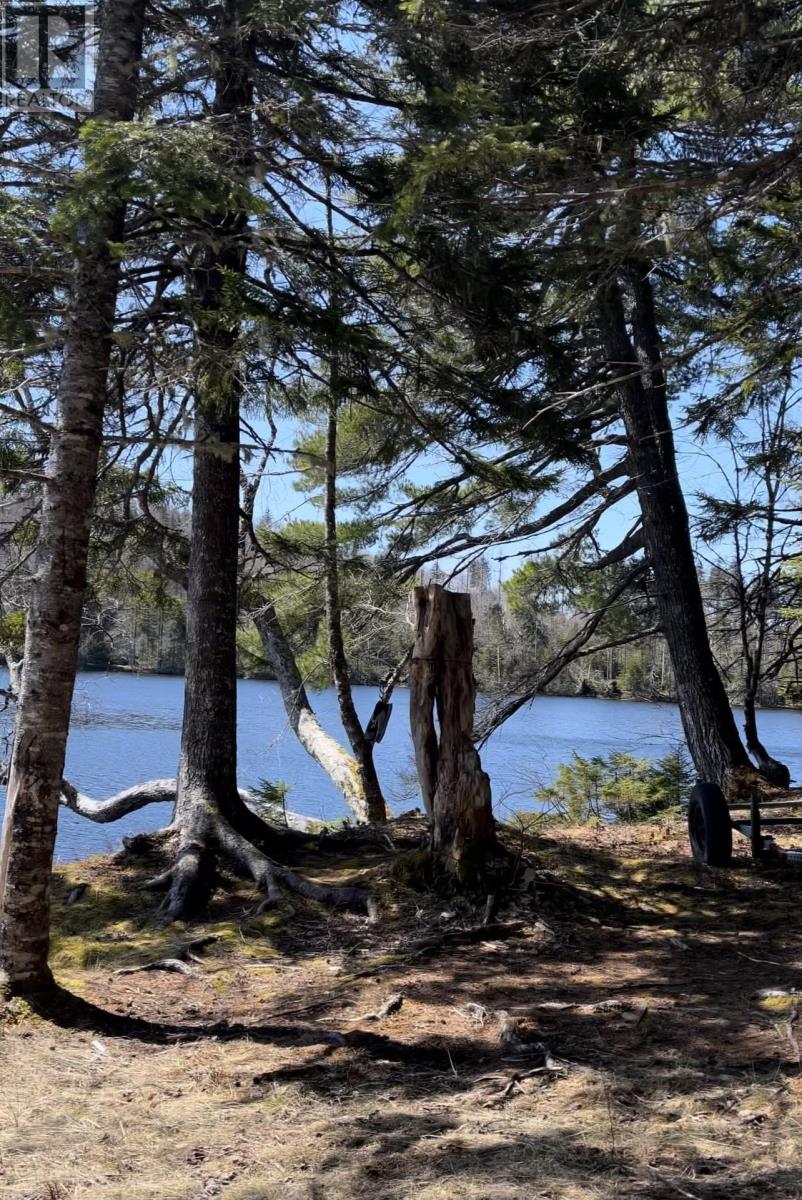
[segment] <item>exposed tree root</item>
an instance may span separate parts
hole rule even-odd
[[[337,886],[318,884],[270,858],[231,827],[227,822],[218,818],[215,825],[215,832],[217,844],[224,855],[266,891],[268,902],[277,903],[282,897],[282,888],[307,898],[338,908],[368,912],[369,893],[366,889],[354,886]]]
[[[145,881],[139,885],[140,890],[153,892],[166,891],[171,885],[174,874],[174,869],[172,866],[156,876]]]
[[[355,886],[336,886],[316,883],[272,858],[236,830],[228,821],[217,815],[206,820],[202,829],[187,830],[183,835],[177,829],[162,831],[178,839],[174,860],[170,866],[141,885],[143,890],[168,892],[162,909],[165,922],[186,919],[203,907],[217,882],[216,867],[226,865],[238,875],[251,879],[265,895],[261,908],[273,907],[283,901],[286,891],[327,905],[346,910],[371,913],[370,895],[367,889]]]
[[[122,837],[123,850],[117,853],[122,858],[132,855],[147,857],[153,857],[163,852],[166,843],[175,837],[175,829],[171,825],[157,830]]]
[[[232,814],[240,828],[218,815],[205,817],[203,828],[183,831],[174,825],[157,831],[124,839],[125,851],[132,853],[155,853],[171,839],[177,839],[178,845],[172,865],[141,885],[144,891],[170,891],[163,910],[167,921],[184,919],[203,907],[216,883],[215,862],[218,857],[232,865],[238,873],[252,879],[265,894],[267,904],[273,906],[281,901],[285,890],[339,909],[371,913],[370,896],[365,888],[318,884],[277,861],[264,851],[279,838],[282,844],[309,827],[310,822],[299,814],[287,813],[289,829],[270,825],[249,807],[257,798],[247,789],[238,789],[239,803]],[[61,804],[78,814],[98,823],[110,823],[153,803],[175,803],[176,779],[154,779],[129,788],[103,800],[96,800],[81,792],[67,780],[62,781]],[[4,765],[0,769],[0,783],[3,779]]]
[[[428,935],[412,945],[411,958],[425,958],[437,953],[444,946],[474,943],[492,939],[497,940],[513,937],[522,936],[526,925],[523,921],[511,921],[483,924],[464,929],[448,930],[436,935]]]

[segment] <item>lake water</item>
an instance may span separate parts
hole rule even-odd
[[[483,764],[491,776],[495,806],[499,815],[534,807],[533,789],[552,780],[559,764],[570,759],[572,750],[587,758],[617,750],[657,759],[676,746],[683,736],[677,707],[620,700],[540,697],[497,730],[482,752]],[[82,673],[77,682],[65,776],[82,791],[98,799],[150,778],[175,776],[179,748],[184,678],[116,673]],[[328,821],[346,815],[346,807],[327,777],[307,755],[288,728],[278,688],[271,682],[239,681],[239,780],[246,788],[266,779],[289,784],[288,807],[308,816]],[[152,806],[110,825],[97,825],[61,809],[56,856],[65,861],[116,848],[125,834],[156,828],[168,820],[169,806]],[[417,804],[409,727],[407,691],[398,688],[385,738],[376,749],[376,767],[395,812]],[[802,777],[802,712],[769,709],[759,714],[763,740],[775,755],[788,764],[795,779]],[[344,741],[332,689],[310,696],[323,725]],[[356,705],[364,720],[369,716],[378,696],[376,688],[355,688]]]

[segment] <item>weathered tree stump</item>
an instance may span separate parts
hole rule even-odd
[[[473,675],[473,624],[469,594],[447,592],[441,585],[415,588],[417,618],[416,637],[410,672],[410,715],[417,770],[424,804],[431,821],[431,850],[435,874],[456,886],[473,889],[484,883],[496,845],[489,776],[484,772],[472,736],[475,707],[475,683]]]

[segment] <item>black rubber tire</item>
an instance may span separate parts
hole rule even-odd
[[[719,787],[713,783],[700,782],[695,785],[690,797],[688,811],[688,824],[689,838],[694,859],[698,862],[715,867],[729,867],[732,861],[732,829],[730,813],[723,793]]]

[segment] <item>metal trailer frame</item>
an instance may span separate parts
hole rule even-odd
[[[696,861],[712,866],[727,867],[732,861],[732,830],[749,839],[753,858],[802,864],[802,848],[788,848],[778,845],[772,835],[763,831],[780,827],[802,827],[802,815],[765,815],[766,811],[773,814],[783,809],[797,809],[802,814],[802,792],[797,799],[788,798],[773,800],[762,798],[754,792],[748,801],[728,803],[722,791],[716,784],[699,781],[692,791],[688,808],[688,827],[692,853]],[[746,812],[745,816],[735,815],[742,811]]]

